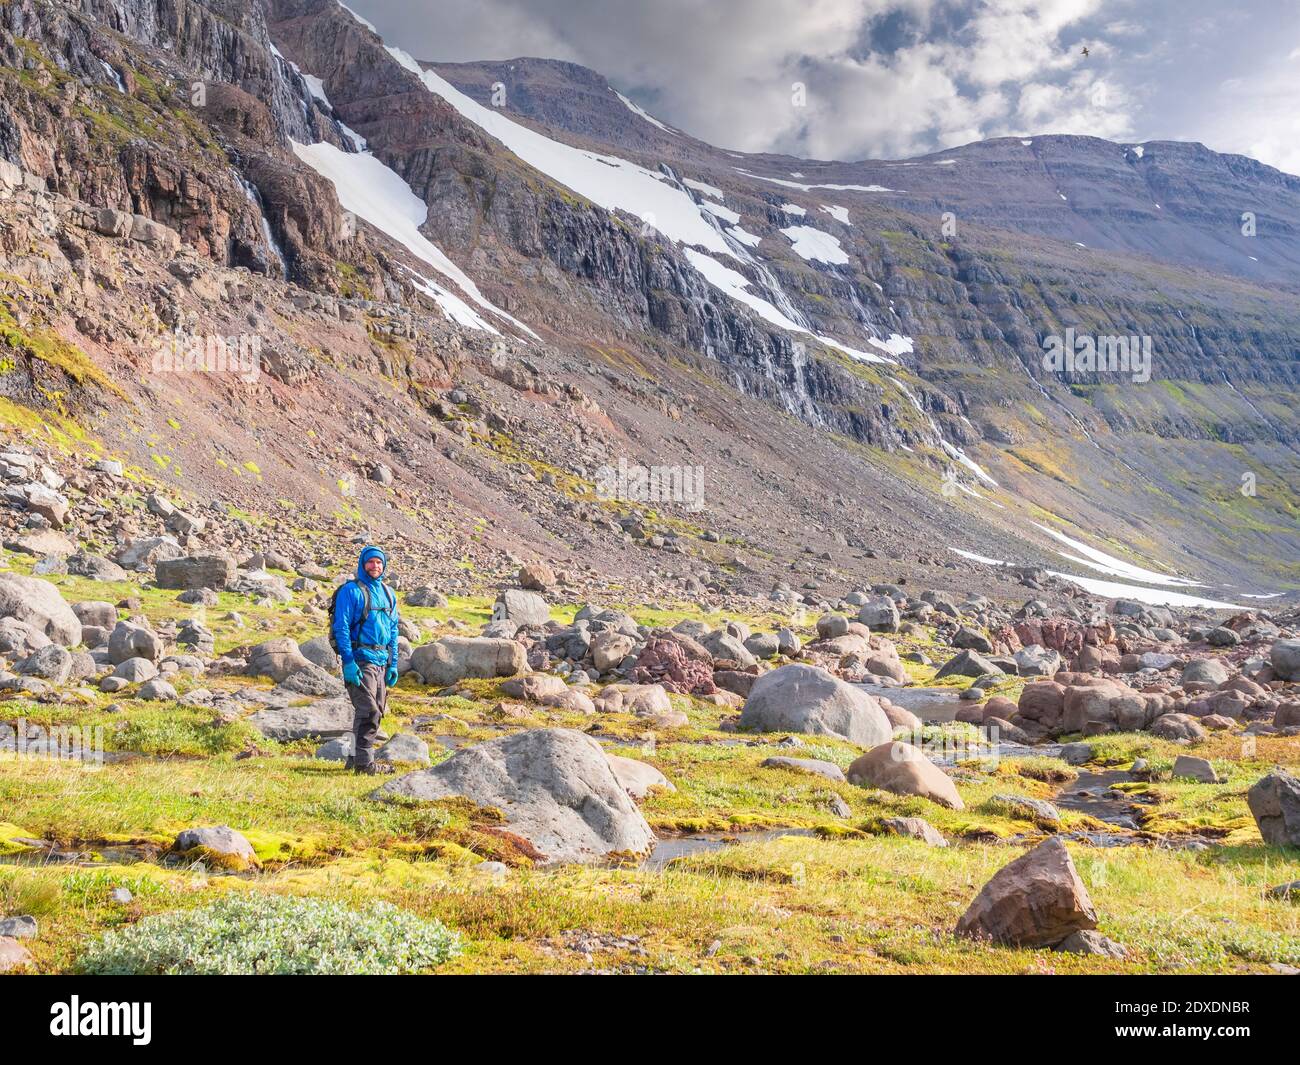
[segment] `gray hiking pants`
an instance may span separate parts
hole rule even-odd
[[[375,741],[387,703],[387,688],[385,684],[385,666],[357,661],[361,672],[361,685],[346,685],[354,710],[354,763],[357,768],[363,768],[373,763]]]

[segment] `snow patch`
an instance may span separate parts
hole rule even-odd
[[[627,108],[640,117],[654,126],[671,134],[675,132],[666,125],[656,119],[632,101],[615,90],[611,89]]]
[[[736,258],[722,234],[704,219],[690,195],[675,185],[665,183],[662,176],[621,158],[582,150],[550,139],[507,118],[496,109],[483,106],[459,91],[433,71],[423,69],[408,53],[389,45],[386,50],[397,62],[420,79],[428,91],[448,102],[456,111],[502,143],[523,161],[606,210],[620,209],[639,218],[675,242],[703,247],[716,254]]]
[[[806,209],[796,204],[788,203],[780,205],[780,209],[785,213],[796,216],[801,217],[807,215]]]
[[[808,226],[790,226],[779,231],[790,239],[794,252],[807,261],[819,261],[834,265],[847,265],[850,261],[849,256],[842,248],[838,239],[832,235]]]
[[[806,184],[754,174],[742,168],[736,167],[737,171],[759,180],[765,181],[786,187],[798,189],[804,191],[811,191],[815,189],[822,189],[834,191],[891,192],[895,190],[877,185],[866,186],[850,184],[846,185],[836,184]]]
[[[756,247],[761,243],[762,238],[745,230],[739,226],[733,226],[728,231],[728,235],[732,237],[744,245],[751,248]]]
[[[820,205],[820,210],[830,215],[842,224],[847,225],[851,224],[847,208],[836,205],[824,205]]]
[[[866,362],[881,363],[893,361],[876,355],[851,348],[831,338],[813,333],[794,322],[771,303],[749,290],[750,281],[741,274],[693,248],[685,248],[684,255],[710,284],[732,298],[752,309],[767,322],[789,332],[811,336],[820,342],[843,352],[851,357]]]
[[[1059,552],[1063,556],[1109,575],[1155,584],[1191,586],[1202,587],[1203,583],[1157,572],[1131,564],[1092,547],[1046,526],[1033,522],[1034,527],[1058,540],[1086,557],[1087,561]]]
[[[720,200],[725,199],[724,194],[721,190],[714,186],[688,178],[683,181],[686,186],[704,195]]]
[[[702,202],[699,206],[701,210],[706,211],[720,218],[734,226],[740,223],[740,215],[736,212],[720,204],[716,204],[711,202]]]
[[[341,205],[389,236],[454,283],[480,307],[538,340],[537,334],[522,323],[490,303],[466,274],[419,231],[427,216],[427,205],[415,194],[401,177],[369,153],[348,153],[325,141],[307,146],[291,140],[292,151],[305,163],[333,184]]]

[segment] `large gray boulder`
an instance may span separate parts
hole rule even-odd
[[[411,668],[423,678],[426,684],[444,686],[469,678],[491,678],[517,675],[527,667],[526,652],[520,643],[509,639],[464,637],[445,637],[437,641],[414,649],[411,655]]]
[[[228,826],[188,828],[179,833],[171,848],[173,852],[194,860],[203,860],[212,864],[235,870],[243,870],[260,864],[250,843],[242,834]]]
[[[740,727],[768,731],[785,731],[838,736],[863,747],[874,747],[891,739],[892,731],[888,718],[874,698],[860,689],[840,680],[821,668],[800,664],[790,664],[767,673],[755,681],[742,711]]]
[[[0,618],[0,654],[8,654],[14,657],[29,655],[34,651],[51,644],[49,637],[31,625],[12,617]],[[83,626],[83,639],[86,630]]]
[[[35,651],[16,666],[16,672],[22,675],[39,677],[55,684],[64,684],[72,674],[73,656],[67,649],[59,645],[51,643]]]
[[[1262,778],[1247,793],[1248,806],[1257,823],[1262,838],[1270,845],[1282,847],[1300,847],[1300,778],[1279,770]]]
[[[117,563],[127,569],[136,570],[144,570],[162,560],[179,559],[184,555],[184,551],[173,537],[166,536],[134,538],[127,541],[123,548],[112,556]]]
[[[492,617],[494,621],[508,620],[516,622],[520,626],[543,626],[550,620],[550,609],[544,598],[535,592],[519,589],[508,589],[500,593],[494,605]]]
[[[308,669],[312,664],[300,652],[297,644],[291,637],[277,637],[257,645],[251,649],[245,671],[250,676],[268,676],[278,682],[283,682],[295,673]]]
[[[1272,646],[1270,653],[1270,660],[1274,673],[1281,679],[1291,681],[1300,681],[1300,639],[1277,640]]]
[[[94,626],[109,629],[113,628],[118,620],[117,609],[114,604],[106,601],[97,601],[89,600],[72,604],[72,610],[84,626]]]
[[[1001,668],[975,651],[966,648],[947,662],[935,673],[935,680],[954,675],[968,676],[975,678],[987,675],[999,676],[1005,674]]]
[[[871,600],[861,606],[858,615],[858,621],[873,631],[888,632],[897,632],[900,624],[900,616],[896,605],[890,597],[880,597]]]
[[[1185,665],[1180,678],[1180,686],[1190,690],[1189,686],[1193,685],[1213,689],[1226,682],[1231,675],[1227,666],[1222,660],[1215,658],[1200,658],[1191,660]]]
[[[109,660],[114,666],[133,658],[144,658],[154,663],[160,662],[165,650],[165,643],[162,637],[144,626],[122,619],[115,626],[109,636],[107,647]]]
[[[9,573],[0,573],[0,618],[10,617],[27,624],[56,643],[69,648],[80,643],[82,638],[82,626],[69,604],[61,596],[57,587],[48,581]]]
[[[739,664],[742,668],[754,665],[757,661],[753,654],[744,646],[744,642],[724,628],[708,632],[699,641],[715,662],[726,661],[733,661]]]
[[[459,750],[444,763],[389,781],[374,794],[429,800],[462,796],[480,806],[500,809],[507,818],[509,831],[525,838],[549,863],[598,861],[611,853],[643,854],[652,848],[655,837],[616,775],[598,743],[582,733],[565,729],[540,729],[526,731]]]
[[[304,706],[274,706],[258,711],[245,720],[265,737],[283,742],[289,742],[302,739],[328,739],[351,734],[353,730],[353,710],[349,697],[344,696],[323,700]]]
[[[236,573],[235,559],[225,555],[202,555],[160,560],[155,563],[155,580],[159,588],[194,589],[205,587],[222,590]]]
[[[341,669],[341,660],[332,647],[328,636],[319,636],[303,642],[299,646],[300,654],[310,662],[328,671],[336,673]]]

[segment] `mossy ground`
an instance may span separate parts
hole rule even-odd
[[[1300,962],[1300,907],[1263,897],[1268,886],[1300,878],[1300,855],[1263,846],[1245,805],[1246,788],[1274,765],[1300,765],[1300,739],[1259,737],[1253,752],[1234,737],[1218,733],[1195,752],[1210,757],[1227,782],[1209,786],[1171,778],[1169,770],[1181,748],[1142,733],[1096,739],[1094,770],[1149,760],[1153,778],[1125,784],[1141,814],[1135,847],[1069,846],[1102,917],[1102,930],[1133,951],[1126,962],[979,946],[950,935],[956,918],[991,874],[1049,831],[992,798],[1005,793],[1049,800],[1076,772],[1043,757],[962,763],[952,770],[967,808],[960,810],[759,764],[776,752],[848,765],[861,752],[846,742],[811,736],[797,750],[773,746],[780,738],[722,731],[725,708],[678,695],[671,700],[691,719],[688,727],[647,733],[644,721],[626,714],[601,715],[599,735],[613,752],[652,762],[676,785],[676,793],[651,795],[642,811],[660,836],[700,832],[735,835],[740,845],[691,855],[666,865],[542,869],[495,812],[463,803],[382,802],[369,797],[376,783],[313,758],[314,742],[278,743],[200,707],[136,700],[130,690],[110,696],[93,691],[57,706],[17,698],[0,702],[0,720],[102,727],[111,758],[101,766],[0,756],[0,912],[34,914],[42,930],[30,946],[42,971],[70,971],[87,935],[157,912],[202,904],[223,890],[323,894],[360,905],[375,897],[444,921],[467,936],[468,951],[443,971],[477,972],[647,968],[666,971],[1027,972],[1239,971]],[[452,743],[486,740],[514,729],[547,726],[590,728],[593,719],[537,707],[521,720],[493,714],[503,695],[496,681],[470,681],[445,698],[404,680],[393,693],[385,730],[423,734],[436,761],[449,756]],[[220,651],[284,634],[306,639],[322,629],[299,593],[292,604],[266,608],[234,595],[204,613]],[[262,868],[232,876],[188,867],[165,851],[180,828],[227,823],[251,840]],[[195,609],[148,585],[53,576],[68,599],[137,599],[155,620],[192,616]],[[491,613],[489,597],[463,597],[440,609],[406,607],[406,614],[435,634],[484,623]],[[883,817],[923,816],[953,842],[946,850],[879,833]],[[80,865],[42,864],[22,839],[42,839],[100,857]],[[265,684],[248,678],[181,677],[177,691]],[[575,946],[574,932],[641,939],[604,951]],[[688,607],[630,611],[642,622],[661,626],[692,615]],[[1165,850],[1154,844],[1195,835],[1224,844],[1209,851]],[[1086,814],[1063,809],[1062,833],[1104,828]],[[927,636],[899,638],[900,648],[945,657]],[[965,735],[968,725],[930,726],[926,740]],[[907,663],[915,681],[933,684],[934,667]],[[743,619],[768,630],[791,620],[773,615]],[[125,907],[110,901],[110,889],[122,886],[135,896]],[[488,858],[508,866],[503,877],[477,869]],[[11,568],[24,572],[32,561],[14,554]],[[794,626],[809,639],[815,617]],[[244,617],[242,628],[224,618],[232,609]],[[1002,686],[1014,700],[1019,681]]]

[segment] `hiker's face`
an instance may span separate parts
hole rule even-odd
[[[364,565],[365,572],[373,578],[377,578],[383,573],[384,567],[383,559],[376,557],[367,560]]]

